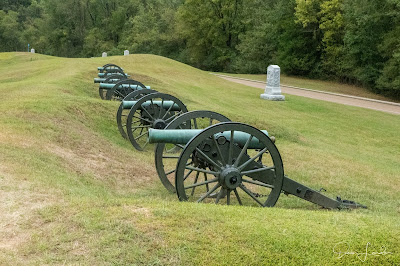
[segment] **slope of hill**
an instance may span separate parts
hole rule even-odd
[[[259,99],[260,90],[227,82],[207,73],[169,59],[152,55],[83,59],[59,58],[27,53],[0,53],[0,60],[0,233],[0,264],[203,264],[263,264],[274,263],[319,264],[356,263],[361,260],[371,264],[400,264],[400,144],[398,140],[400,129],[400,117],[375,111],[324,102],[288,95],[286,102],[270,102]],[[115,120],[118,103],[100,100],[92,78],[97,74],[96,67],[111,62],[122,66],[132,77],[157,90],[172,94],[182,100],[190,110],[200,109],[217,111],[236,121],[247,123],[268,131],[277,138],[277,146],[283,158],[286,175],[313,188],[324,187],[332,198],[337,195],[368,205],[369,209],[349,211],[327,211],[293,197],[282,195],[275,208],[265,208],[183,203],[164,189],[158,179],[154,166],[153,151],[141,153],[135,150],[119,135]],[[368,255],[350,253],[365,252],[368,243]]]

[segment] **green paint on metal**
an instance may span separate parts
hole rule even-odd
[[[167,130],[149,129],[149,143],[164,143],[179,144],[186,145],[189,141],[191,139],[198,134],[204,130],[202,129],[175,129]],[[244,132],[236,131],[234,133],[234,142],[239,144],[243,146],[249,138],[250,134]],[[265,147],[257,138],[253,138],[250,143],[249,146],[250,149],[261,149]],[[215,135],[216,138],[223,137],[229,141],[231,132],[230,131],[226,131]],[[263,133],[268,136],[268,132],[266,130],[262,130]]]
[[[103,77],[110,75],[112,75],[116,74],[116,75],[120,74],[123,75],[119,72],[108,72],[104,73],[98,73],[98,77],[102,78]],[[129,76],[128,73],[125,73],[126,76]]]
[[[105,81],[107,79],[105,78],[94,78],[94,83],[101,83]]]
[[[181,108],[173,101],[164,101],[163,103],[163,107],[164,109],[168,109],[171,111],[181,111]],[[133,107],[137,102],[138,101],[123,101],[122,104],[123,109],[129,109]],[[151,105],[152,104],[159,106],[161,106],[162,101],[145,101],[147,102],[143,102],[141,106],[143,107],[147,107]]]
[[[117,84],[111,83],[100,83],[99,88],[106,89],[111,89]],[[127,88],[138,89],[138,85],[126,84],[121,84],[120,87]],[[150,86],[146,86],[146,89],[150,89]],[[139,89],[143,87],[139,86]]]

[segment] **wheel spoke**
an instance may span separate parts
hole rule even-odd
[[[172,173],[176,172],[176,169],[174,169],[170,171],[165,173],[166,176]]]
[[[163,106],[164,102],[164,98],[162,98],[160,109],[160,110],[158,118],[161,118],[161,115],[163,115],[163,110],[164,110]]]
[[[242,178],[242,181],[245,182],[253,184],[260,186],[261,186],[273,189],[275,187],[272,185],[260,182],[255,180],[251,180],[245,179]]]
[[[175,103],[173,103],[164,114],[162,118],[160,119],[164,120],[167,114],[171,111],[173,106]]]
[[[147,139],[147,140],[143,146],[142,149],[143,149],[148,145],[149,141],[149,139]]]
[[[218,180],[217,176],[216,178],[201,182],[197,183],[195,183],[191,185],[186,186],[185,189],[187,189],[200,186],[202,185],[206,185],[210,183],[213,183],[218,181]]]
[[[142,107],[142,111],[143,109],[149,116],[153,121],[155,120],[153,116],[147,111],[146,107]],[[152,107],[154,108],[153,104]]]
[[[215,202],[217,205],[220,200],[225,190],[225,189],[222,188],[218,194]]]
[[[200,172],[197,172],[196,175],[194,182],[195,185],[197,183]],[[193,187],[191,192],[191,196],[193,196],[195,191],[195,188],[197,187]]]
[[[184,182],[186,180],[193,171],[194,170],[190,170],[185,176],[183,180]]]
[[[149,125],[146,125],[142,126],[136,126],[133,128],[148,128],[152,126]]]
[[[151,121],[141,117],[138,117],[134,115],[133,117],[134,117],[141,120],[145,121],[149,123],[153,123]]]
[[[227,205],[230,205],[230,195],[231,191],[229,188],[227,191]]]
[[[239,187],[254,200],[259,204],[259,205],[264,206],[253,194],[251,191],[250,191],[245,187],[241,184],[240,183]]]
[[[195,130],[196,129],[198,129],[197,121],[195,117],[193,120]]]
[[[237,158],[234,164],[234,167],[237,167],[241,159],[241,158],[243,155],[247,150],[247,148],[251,141],[253,137],[252,134],[246,142],[240,153]]]
[[[203,172],[205,181],[207,181],[208,180],[207,175],[208,174],[204,173]],[[206,184],[206,189],[207,193],[209,190],[209,186],[210,185]]]
[[[228,159],[228,164],[232,164],[232,160],[233,148],[233,142],[234,132],[235,131],[231,130],[230,142],[229,144]]]
[[[177,113],[165,120],[165,122],[167,122],[173,119],[182,114],[182,111],[180,111]]]
[[[235,187],[234,192],[236,197],[240,205],[243,205],[239,195],[236,188]]]
[[[219,187],[220,185],[218,182],[214,187],[199,199],[197,201],[198,203],[202,201],[207,197]]]
[[[162,156],[163,159],[179,159],[179,156]]]
[[[136,140],[142,137],[149,132],[147,131],[141,134],[135,138],[134,139]]]
[[[200,153],[205,159],[219,170],[221,169],[221,165],[220,165],[215,162],[210,158],[203,152],[198,148],[196,146],[196,151]]]
[[[265,171],[273,169],[275,169],[275,166],[270,166],[272,167],[264,167],[251,170],[241,172],[242,175],[247,175],[253,173]]]
[[[217,152],[220,158],[221,158],[222,164],[222,165],[226,165],[226,163],[221,151],[219,146],[216,140],[214,135],[212,135],[212,139],[214,143],[215,147],[216,145]]]
[[[251,158],[240,166],[238,167],[239,171],[243,170],[246,166],[260,156],[267,151],[268,148],[267,147],[265,148],[258,153],[258,154]]]
[[[184,168],[191,170],[193,170],[199,172],[206,173],[214,175],[218,175],[218,172],[208,170],[194,167],[188,166],[187,166]]]
[[[212,124],[213,118],[210,118],[209,126],[213,125]]]

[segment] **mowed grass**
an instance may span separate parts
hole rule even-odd
[[[260,90],[228,82],[207,73],[163,57],[148,55],[86,59],[70,59],[23,53],[0,53],[0,60],[0,214],[0,264],[77,264],[96,265],[100,264],[225,265],[239,264],[246,265],[288,264],[328,265],[339,264],[396,265],[400,264],[400,117],[386,113],[287,95],[285,102],[270,102],[259,99]],[[268,131],[277,138],[276,144],[284,161],[285,173],[293,179],[316,189],[323,187],[331,197],[339,196],[368,205],[368,209],[348,211],[324,210],[312,204],[294,197],[282,195],[274,208],[185,203],[178,201],[176,195],[170,194],[162,187],[154,167],[153,151],[137,152],[119,134],[115,120],[118,103],[99,100],[97,85],[92,83],[98,67],[110,62],[120,65],[134,78],[158,91],[172,94],[182,100],[190,110],[211,110],[222,113],[232,120],[246,123]]]
[[[379,100],[395,102],[400,103],[399,99],[394,99],[378,94],[373,93],[365,88],[358,86],[341,83],[330,81],[320,80],[316,80],[305,78],[293,76],[288,76],[281,73],[281,86],[291,86],[309,89],[329,92],[342,94],[367,98]],[[259,81],[266,82],[267,74],[243,74],[221,73],[216,74],[222,74],[234,77],[249,79]]]

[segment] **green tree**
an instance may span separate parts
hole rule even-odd
[[[18,13],[14,11],[10,10],[7,13],[1,10],[0,11],[0,51],[17,51],[21,49],[22,45],[20,41],[20,29],[18,21]]]
[[[188,0],[179,8],[179,19],[180,31],[183,37],[186,41],[186,49],[188,60],[191,64],[201,68],[217,71],[224,70],[230,70],[232,60],[237,54],[236,46],[239,42],[239,34],[243,32],[244,28],[242,23],[243,3],[241,0],[205,0]]]
[[[381,89],[383,93],[400,98],[400,0],[392,0],[388,2],[388,11],[386,14],[389,18],[388,32],[384,35],[382,43],[378,46],[379,50],[384,58],[385,62],[382,72],[377,81],[377,87]]]

